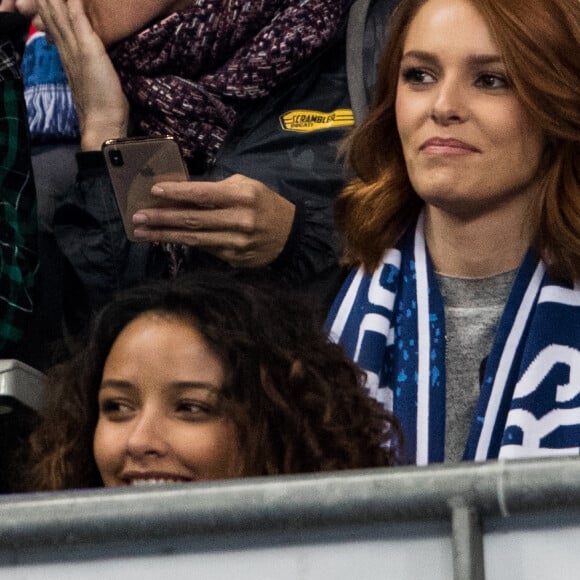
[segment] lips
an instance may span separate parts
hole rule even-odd
[[[469,153],[480,153],[481,151],[476,147],[466,142],[452,138],[448,138],[434,137],[424,142],[420,147],[420,151],[424,151],[436,153],[464,154]]]

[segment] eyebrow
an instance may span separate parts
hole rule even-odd
[[[466,60],[470,66],[479,66],[483,65],[503,63],[502,58],[497,54],[470,54]],[[420,60],[429,62],[438,65],[440,64],[440,60],[436,54],[424,51],[412,50],[403,54],[402,60],[409,58],[414,58]]]
[[[169,383],[168,387],[178,390],[195,389],[217,392],[221,390],[218,386],[209,383],[190,381],[178,381]],[[109,379],[101,382],[99,386],[99,390],[106,388],[111,388],[125,390],[130,390],[135,388],[135,385],[129,381],[112,379]]]

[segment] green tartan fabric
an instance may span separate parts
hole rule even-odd
[[[19,59],[12,42],[0,36],[0,357],[6,357],[22,338],[33,309],[33,291],[38,262],[36,246],[37,227],[36,210],[36,196],[31,164],[29,135],[22,83],[19,67]]]

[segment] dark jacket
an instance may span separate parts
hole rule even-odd
[[[38,256],[36,246],[37,225],[36,216],[36,195],[30,158],[30,139],[27,122],[23,85],[19,67],[28,22],[20,14],[0,13],[0,231],[0,358],[19,356],[25,331],[30,324],[32,316]]]
[[[320,300],[323,307],[329,304],[342,280],[343,273],[338,264],[340,243],[333,224],[333,200],[344,184],[347,175],[338,157],[338,147],[350,126],[332,127],[332,119],[337,113],[348,119],[354,107],[357,121],[364,115],[374,80],[374,66],[382,43],[387,13],[394,0],[358,0],[352,6],[347,27],[335,41],[275,93],[249,110],[232,129],[214,164],[210,167],[190,159],[189,168],[193,179],[219,180],[239,172],[262,182],[296,205],[295,220],[285,248],[277,259],[264,269],[264,273],[299,290],[307,291]],[[95,309],[108,300],[116,290],[150,277],[167,275],[167,261],[160,247],[144,243],[131,243],[126,239],[101,152],[78,153],[79,170],[75,186],[57,199],[54,223],[55,239],[81,284],[74,310]],[[188,271],[210,267],[227,267],[224,263],[202,250],[190,249],[184,267]]]

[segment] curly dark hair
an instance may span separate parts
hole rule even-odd
[[[29,457],[21,478],[27,490],[48,490],[103,486],[93,455],[93,438],[98,418],[97,398],[105,361],[116,338],[130,322],[146,312],[154,312],[190,322],[222,362],[226,370],[226,378],[222,390],[225,398],[224,413],[230,416],[237,428],[239,445],[244,461],[243,476],[299,473],[392,465],[398,463],[400,434],[396,420],[367,394],[362,373],[344,354],[341,347],[330,342],[319,324],[319,318],[303,300],[269,284],[243,280],[219,273],[146,284],[124,292],[102,310],[93,323],[86,343],[71,359],[50,370],[47,388],[48,398],[42,414],[43,419],[30,438]]]

